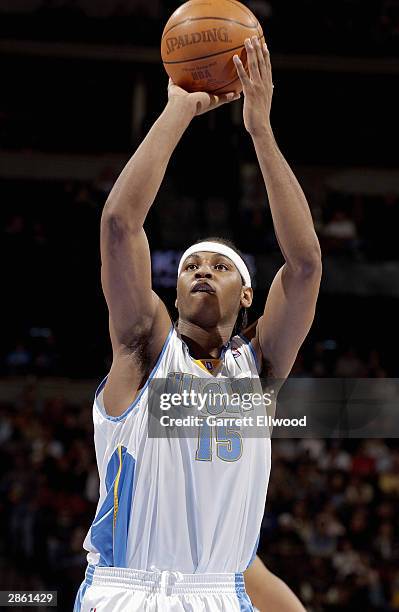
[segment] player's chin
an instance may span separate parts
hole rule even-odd
[[[198,299],[194,299],[187,303],[184,309],[186,318],[193,323],[202,327],[211,327],[218,324],[221,317],[221,313],[219,305],[216,300],[211,301],[210,296],[205,297],[207,298]]]

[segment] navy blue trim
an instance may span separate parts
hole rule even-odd
[[[258,373],[259,374],[261,370],[256,353],[252,344],[251,340],[242,335],[238,335],[249,347],[251,351],[255,365],[256,369]]]
[[[99,411],[102,416],[109,420],[114,422],[118,422],[124,419],[133,409],[138,403],[144,392],[157,371],[170,340],[175,326],[172,325],[164,344],[164,345],[156,363],[149,376],[145,384],[136,398],[133,402],[121,415],[117,417],[113,417],[107,414],[104,406],[104,411],[97,405],[97,399],[99,394],[103,388],[107,380],[108,375],[105,377],[98,387],[95,393],[95,399],[96,407]]]

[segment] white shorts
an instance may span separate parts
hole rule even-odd
[[[90,566],[86,569],[86,577],[79,590],[75,601],[74,612],[241,612],[253,612],[254,609],[245,590],[243,574],[183,574],[171,571],[151,572],[122,568]]]

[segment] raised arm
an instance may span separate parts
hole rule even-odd
[[[110,331],[113,350],[113,362],[104,392],[104,399],[108,414],[115,416],[121,414],[135,397],[139,388],[155,361],[162,348],[170,327],[170,318],[163,303],[151,289],[151,266],[149,246],[143,227],[144,222],[161,184],[170,158],[177,144],[194,116],[237,98],[236,94],[227,94],[219,98],[203,93],[189,94],[170,82],[168,90],[169,98],[166,107],[118,178],[107,200],[101,219],[101,236],[102,284],[109,311]]]
[[[269,53],[266,46],[261,46],[258,39],[246,40],[249,72],[248,76],[237,55],[234,60],[242,83],[245,97],[244,108],[244,124],[252,138],[266,187],[276,236],[286,263],[277,273],[270,288],[263,315],[256,326],[256,337],[252,340],[255,349],[267,363],[274,378],[287,378],[299,349],[305,338],[313,321],[322,272],[320,247],[315,231],[310,211],[303,191],[275,141],[270,123],[270,112],[273,88]]]

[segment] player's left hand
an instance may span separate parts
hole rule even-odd
[[[247,53],[248,63],[248,74],[243,65],[238,55],[234,55],[233,60],[242,85],[244,96],[244,106],[243,113],[245,126],[248,132],[253,136],[265,129],[271,131],[270,114],[273,91],[272,74],[269,52],[265,43],[261,43],[257,36],[245,40],[245,48]]]

